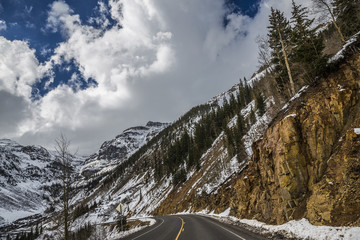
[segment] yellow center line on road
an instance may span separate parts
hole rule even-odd
[[[182,231],[183,233],[184,229],[183,227],[185,223],[183,219],[180,217],[179,218],[181,219],[182,223],[182,225],[177,236],[175,240],[179,240],[178,239],[181,233]]]

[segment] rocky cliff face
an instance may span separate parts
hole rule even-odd
[[[292,101],[289,107],[281,112],[272,123],[262,138],[253,145],[254,154],[247,169],[240,174],[234,186],[235,194],[231,201],[233,212],[236,216],[243,218],[253,218],[270,223],[280,224],[292,219],[307,218],[314,224],[339,225],[360,225],[360,194],[360,130],[360,97],[359,93],[360,81],[360,55],[352,57],[335,72],[319,82],[316,86],[309,87],[303,95]]]

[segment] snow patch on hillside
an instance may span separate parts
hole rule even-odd
[[[268,72],[271,72],[272,67],[269,67],[264,70],[256,74],[254,74],[256,75],[247,81],[247,82],[249,86],[253,87],[255,82],[257,82],[261,80],[265,77]]]
[[[284,109],[288,108],[289,104],[293,101],[301,96],[309,86],[307,85],[303,86],[288,102],[283,106],[281,110],[286,110]]]
[[[360,135],[360,128],[354,128],[354,133],[358,135]]]
[[[285,118],[284,116],[284,120],[291,117],[294,118],[298,115],[295,114],[291,114],[287,115]]]
[[[202,192],[206,192],[206,194],[215,194],[217,193],[217,189],[228,180],[230,176],[231,176],[235,173],[238,172],[240,166],[244,164],[244,161],[240,164],[238,161],[237,156],[236,156],[231,159],[229,163],[223,164],[223,167],[221,168],[221,172],[214,178],[210,181],[206,182],[203,186],[197,189],[198,194],[201,194]],[[222,161],[221,156],[220,157],[219,161]],[[227,150],[226,153],[227,155]]]
[[[251,147],[253,143],[263,135],[272,119],[271,113],[268,110],[264,115],[260,117],[256,114],[257,119],[256,120],[256,121],[250,128],[243,138],[244,144],[246,151],[246,152],[250,159],[251,155],[252,156],[253,152]],[[252,101],[247,107],[242,110],[241,109],[241,113],[246,119],[248,116],[253,106],[254,104],[255,106],[255,101]],[[271,105],[275,104],[273,96],[271,97],[266,100],[266,109],[269,109]]]
[[[338,52],[332,57],[328,60],[328,63],[332,63],[337,61],[343,58],[344,58],[344,53],[347,48],[352,44],[357,41],[357,38],[360,34],[360,32],[357,33],[347,41],[339,52]]]

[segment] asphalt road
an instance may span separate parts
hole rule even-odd
[[[222,223],[212,218],[196,215],[176,215],[172,216],[167,216],[155,217],[156,223],[153,225],[122,239],[131,240],[129,239],[137,240],[256,240],[264,240],[265,238],[240,227],[228,224]]]

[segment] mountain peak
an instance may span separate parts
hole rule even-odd
[[[82,169],[82,176],[90,176],[96,173],[106,172],[109,171],[117,165],[128,159],[129,157],[154,137],[162,130],[170,124],[166,123],[154,122],[150,121],[144,126],[139,126],[128,128],[111,140],[104,142],[97,153],[92,155],[87,159],[85,164]]]
[[[10,139],[0,139],[0,146],[15,145],[19,145],[17,142]]]
[[[147,122],[146,126],[149,127],[161,127],[165,125],[167,125],[167,123],[156,122],[150,121],[148,122]]]

